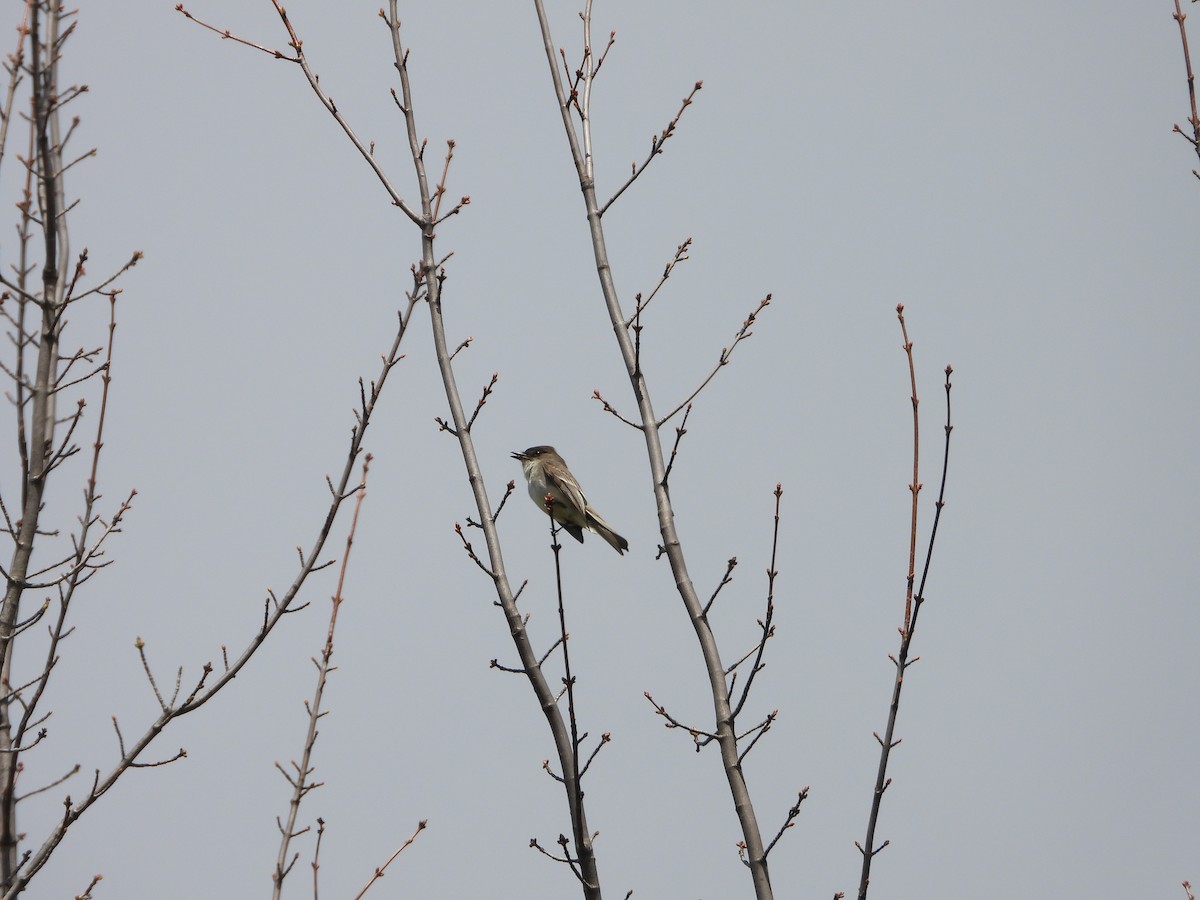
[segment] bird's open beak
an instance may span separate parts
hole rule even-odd
[[[522,461],[524,461],[528,459],[527,455],[521,452],[512,452],[511,456],[515,459]]]

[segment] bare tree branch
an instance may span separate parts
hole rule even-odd
[[[1197,104],[1194,75],[1191,63],[1185,24],[1186,15],[1182,10],[1179,0],[1175,0],[1175,11],[1173,15],[1179,26],[1186,71],[1191,114],[1188,121],[1192,131],[1191,137],[1185,133],[1178,124],[1174,124],[1173,131],[1184,137],[1192,146],[1198,157],[1200,157],[1200,115],[1197,111]],[[1194,169],[1192,174],[1200,180],[1200,172]]]
[[[344,598],[343,589],[360,513],[366,494],[366,485],[372,456],[368,453],[364,456],[360,481],[334,595],[331,599],[331,607],[326,642],[319,659],[313,659],[317,670],[317,680],[312,699],[306,705],[308,716],[308,727],[299,763],[293,763],[297,777],[291,778],[277,762],[276,766],[293,786],[286,823],[280,826],[281,840],[273,876],[273,897],[277,900],[281,896],[283,881],[291,867],[287,862],[291,838],[309,829],[295,830],[301,803],[306,795],[322,784],[309,780],[313,770],[311,762],[318,734],[318,723],[325,714],[321,707],[328,676],[334,670],[331,664],[338,613]]]
[[[583,196],[601,291],[637,405],[651,470],[663,550],[668,557],[674,581],[697,636],[709,678],[715,725],[712,737],[718,744],[736,815],[741,826],[757,900],[772,898],[764,847],[750,795],[738,759],[738,747],[728,695],[725,672],[715,638],[688,571],[665,478],[666,468],[658,429],[695,397],[698,390],[668,416],[660,419],[654,412],[649,386],[640,365],[638,349],[624,324],[627,320],[620,305],[601,218],[602,209],[597,200],[592,149],[590,106],[591,89],[596,70],[591,51],[591,1],[587,1],[583,14],[583,63],[578,81],[583,91],[574,86],[568,96],[558,64],[543,0],[534,0],[549,69],[570,151]],[[769,301],[769,295],[745,324],[733,346],[748,334],[754,317]],[[579,113],[580,127],[577,132],[571,114],[572,107]],[[732,346],[723,351],[718,369],[726,363]],[[661,140],[653,148],[654,156],[661,147]],[[716,370],[699,388],[709,383]]]
[[[887,723],[883,737],[874,734],[880,745],[880,758],[865,839],[861,844],[855,842],[862,856],[862,865],[858,894],[859,900],[866,900],[870,879],[871,864],[874,858],[889,842],[885,841],[876,848],[874,841],[883,796],[891,781],[886,774],[891,752],[901,741],[894,736],[901,694],[907,669],[916,662],[918,658],[908,659],[913,637],[924,599],[925,586],[944,500],[945,485],[947,480],[950,437],[952,431],[950,395],[952,367],[947,365],[945,372],[946,414],[944,454],[940,488],[926,553],[926,560],[920,584],[913,592],[913,564],[911,560],[906,583],[905,623],[899,630],[901,639],[898,654],[888,657],[894,662],[895,674]],[[903,326],[902,306],[897,308],[905,338],[905,350],[911,369],[912,359],[912,345]],[[914,414],[917,405],[914,379],[911,383]],[[914,508],[910,532],[915,535],[917,524]],[[914,434],[914,459],[920,442]],[[918,476],[914,467],[913,484],[918,484]],[[914,419],[914,431],[920,423]]]
[[[367,883],[354,898],[360,900],[377,880],[383,877],[388,866],[409,846],[414,842],[419,835],[427,826],[428,820],[424,819],[419,822],[415,831],[388,859],[382,866],[377,867]]]

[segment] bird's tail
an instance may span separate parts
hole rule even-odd
[[[600,536],[621,555],[629,548],[628,541],[617,533],[589,507],[586,511],[587,525],[588,529]]]

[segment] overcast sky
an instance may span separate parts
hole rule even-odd
[[[943,417],[943,367],[954,364],[954,434],[945,510],[902,708],[871,897],[1183,897],[1180,880],[1200,881],[1198,452],[1197,156],[1170,127],[1189,115],[1182,55],[1169,0],[751,4],[600,0],[594,33],[618,33],[593,95],[598,180],[607,197],[699,78],[705,83],[665,153],[604,218],[615,278],[627,311],[689,235],[695,245],[647,315],[642,357],[657,409],[670,410],[701,380],[762,296],[774,295],[757,328],[695,406],[671,480],[677,523],[698,592],[711,593],[731,555],[741,562],[713,617],[727,661],[750,649],[764,604],[775,483],[784,487],[775,637],[745,723],[779,708],[779,722],[745,762],[762,830],[772,836],[803,785],[812,795],[770,859],[777,898],[853,892],[887,707],[903,604],[912,437],[908,379],[894,306],[906,304],[923,413],[923,535],[930,521]],[[417,236],[310,91],[298,68],[205,32],[162,1],[83,5],[63,78],[89,85],[74,146],[100,154],[69,172],[73,243],[97,278],[141,248],[147,257],[123,283],[102,482],[107,504],[139,490],[108,569],[87,588],[55,679],[49,738],[25,758],[27,792],[79,762],[86,774],[21,806],[21,825],[33,846],[93,771],[115,761],[114,714],[129,739],[158,713],[132,644],[141,635],[162,684],[246,643],[259,623],[266,588],[285,589],[322,522],[326,474],[340,472],[360,376],[375,377],[419,250]],[[500,376],[474,432],[493,506],[520,471],[508,453],[541,442],[559,447],[595,505],[632,546],[623,558],[595,537],[563,549],[571,645],[583,728],[614,735],[584,782],[607,896],[719,900],[753,895],[734,845],[740,836],[717,755],[662,727],[642,693],[706,728],[712,714],[698,646],[663,559],[642,439],[589,398],[596,388],[628,417],[637,413],[596,282],[584,213],[530,3],[401,3],[419,124],[432,163],[456,140],[448,193],[472,204],[439,229],[449,341],[474,340],[455,362],[465,403]],[[376,458],[352,560],[315,765],[324,786],[304,802],[302,820],[325,819],[320,896],[351,897],[423,818],[430,826],[368,897],[564,898],[578,890],[572,875],[527,847],[570,830],[562,790],[540,768],[554,747],[528,684],[487,667],[516,660],[489,582],[464,555],[452,526],[475,514],[457,443],[433,422],[448,413],[421,307],[366,443]],[[188,748],[186,761],[129,774],[79,822],[35,884],[34,896],[72,897],[103,872],[95,897],[191,899],[266,895],[290,790],[273,765],[298,757],[335,574],[326,570],[227,693],[162,734],[147,760]],[[323,85],[415,203],[388,36],[371,3],[294,2],[287,8]],[[500,517],[506,564],[541,650],[557,629],[545,517],[518,495]],[[191,12],[251,40],[282,49],[287,38],[268,0],[190,0]],[[576,5],[551,2],[556,42],[574,63],[581,43]],[[69,528],[83,476],[76,469],[55,485],[48,514]],[[289,896],[308,896],[312,840],[303,838]],[[90,314],[73,319],[74,343],[100,343]],[[6,158],[4,208],[17,198],[20,169]]]

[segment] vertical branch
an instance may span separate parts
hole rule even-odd
[[[356,532],[360,511],[366,496],[366,484],[372,456],[368,453],[364,458],[360,483],[338,575],[337,585],[332,600],[326,641],[319,660],[314,660],[317,670],[317,682],[312,699],[308,704],[308,727],[300,762],[296,764],[294,777],[279,764],[275,764],[293,786],[286,824],[280,825],[281,841],[273,876],[273,898],[279,900],[284,879],[296,860],[288,861],[290,840],[307,829],[297,832],[296,823],[302,799],[320,784],[308,780],[313,771],[311,764],[313,752],[318,735],[318,723],[325,714],[321,708],[325,686],[332,668],[331,664],[338,613],[344,598],[343,589],[350,556]]]
[[[908,486],[911,494],[911,513],[908,570],[903,628],[906,633],[910,627],[915,576],[915,566],[918,520],[918,505],[919,493],[922,486],[919,482],[919,419],[918,412],[919,402],[916,385],[914,361],[912,352],[913,344],[908,338],[905,319],[903,313],[903,303],[896,306],[897,315],[902,329],[903,343],[902,348],[906,354],[910,381],[913,422],[913,469],[912,480]]]
[[[22,474],[29,469],[29,444],[26,420],[26,408],[28,404],[27,375],[27,362],[28,352],[35,339],[26,325],[31,301],[28,290],[34,266],[30,261],[30,253],[33,237],[34,219],[32,213],[34,186],[34,166],[25,166],[25,178],[21,202],[17,205],[21,213],[18,228],[18,259],[16,285],[19,291],[17,317],[14,336],[16,361],[14,380],[14,386],[18,452]],[[29,128],[27,155],[33,158],[34,128]],[[28,486],[26,478],[22,478],[22,490],[21,503],[24,508]]]
[[[22,471],[22,508],[0,613],[0,740],[0,886],[8,888],[16,868],[18,836],[15,809],[16,754],[12,752],[11,685],[13,638],[34,547],[48,474],[47,460],[53,444],[55,414],[53,384],[58,352],[59,321],[61,301],[59,256],[66,238],[66,219],[61,215],[63,191],[60,147],[51,142],[57,131],[57,93],[58,25],[61,8],[57,3],[46,4],[45,39],[42,35],[41,4],[36,1],[28,6],[33,115],[31,124],[44,250],[42,273],[41,320],[31,400],[28,452]],[[24,409],[18,406],[17,415],[24,418]]]
[[[74,554],[70,561],[71,566],[59,586],[58,616],[48,629],[50,638],[42,671],[33,684],[34,691],[22,704],[23,708],[13,741],[15,748],[23,745],[32,722],[36,719],[39,705],[49,682],[57,657],[60,642],[67,633],[67,616],[76,590],[97,568],[103,539],[119,526],[122,517],[130,508],[134,491],[118,510],[98,540],[89,545],[89,537],[93,526],[99,522],[95,509],[97,498],[97,478],[112,377],[111,372],[116,326],[116,291],[109,295],[110,313],[105,361],[101,370],[102,388],[90,473],[84,493],[84,510],[79,519],[79,529],[74,538]],[[9,771],[0,768],[4,780],[0,786],[0,798],[15,794],[16,768]],[[18,751],[13,750],[11,755],[16,756]]]
[[[563,774],[579,867],[578,872],[587,900],[599,900],[602,896],[599,873],[578,780],[577,750],[564,722],[556,697],[546,681],[527,633],[506,574],[499,538],[468,421],[457,386],[442,313],[442,289],[446,272],[438,270],[434,247],[435,235],[430,191],[424,163],[424,145],[418,137],[407,67],[408,52],[401,43],[397,0],[389,0],[387,21],[392,37],[396,68],[400,77],[402,93],[400,106],[405,120],[411,154],[420,195],[422,260],[419,273],[424,283],[426,302],[429,310],[436,358],[452,420],[487,546],[491,574],[497,595],[523,668],[550,728]]]
[[[561,543],[557,540],[558,526],[551,514],[550,517],[551,548],[554,556],[557,600],[564,670],[563,681],[567,695],[568,705],[568,715],[571,743],[571,770],[576,774],[572,781],[576,805],[582,802],[582,789],[580,780],[579,753],[579,740],[574,693],[575,679],[571,671],[569,651],[569,633],[566,627],[561,572]],[[547,512],[552,513],[553,498],[547,494],[546,503]],[[574,834],[577,847],[581,842],[583,835]]]
[[[590,100],[596,69],[591,40],[591,22],[592,0],[586,0],[585,9],[582,16],[584,41],[582,70],[583,76],[583,100],[577,107],[580,113],[583,138],[583,165],[584,173],[589,182],[594,181],[594,159],[592,151],[592,124],[590,112]]]
[[[891,750],[901,742],[894,737],[900,699],[906,671],[919,657],[909,660],[911,644],[922,605],[940,518],[943,508],[948,469],[950,438],[952,432],[950,395],[952,367],[947,365],[945,372],[946,411],[945,440],[941,481],[920,584],[913,593],[911,573],[906,594],[906,612],[911,597],[912,607],[911,619],[900,632],[901,639],[898,655],[889,657],[895,666],[895,675],[885,735],[873,734],[881,748],[880,757],[864,843],[855,842],[863,858],[858,893],[859,900],[866,900],[870,879],[871,866],[875,856],[889,844],[886,840],[876,848],[874,841],[883,795],[892,782],[886,775]],[[904,334],[911,365],[911,345]]]
[[[543,0],[533,0],[557,101],[583,196],[600,288],[639,411],[650,466],[662,540],[676,586],[697,638],[708,675],[719,749],[726,778],[743,836],[743,841],[757,900],[773,898],[764,844],[740,760],[733,713],[730,705],[725,672],[714,635],[690,575],[676,526],[672,502],[666,487],[666,467],[659,430],[661,423],[655,414],[649,387],[621,308],[608,254],[593,174],[589,128],[585,127],[583,148],[570,116],[571,101],[561,76]],[[588,78],[591,49],[585,36],[584,77]],[[590,3],[584,14],[585,35],[590,34]],[[586,124],[591,111],[581,103],[581,118]],[[591,97],[585,90],[584,105]]]
[[[1173,130],[1180,134],[1191,143],[1195,152],[1200,158],[1200,115],[1197,110],[1197,105],[1194,74],[1190,60],[1190,54],[1185,23],[1186,15],[1182,10],[1179,0],[1175,0],[1175,11],[1172,17],[1177,21],[1180,32],[1186,72],[1191,114],[1188,122],[1192,128],[1192,137],[1188,137],[1176,123]],[[1193,169],[1193,174],[1200,179],[1200,173]]]

